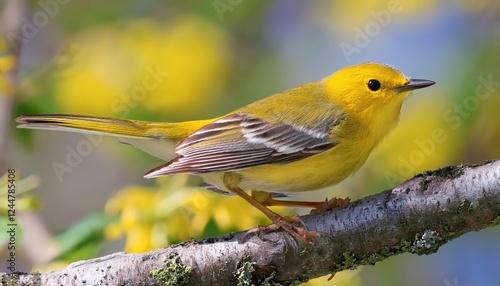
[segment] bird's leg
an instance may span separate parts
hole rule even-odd
[[[331,200],[325,199],[326,200],[321,202],[303,201],[291,201],[277,200],[273,198],[270,193],[259,191],[252,191],[251,196],[259,202],[265,206],[288,206],[301,207],[312,208],[311,213],[318,213],[338,207],[346,205],[350,202],[350,198],[348,197],[344,199],[338,198],[332,198]]]
[[[296,238],[304,242],[309,242],[309,238],[321,235],[321,233],[307,230],[298,216],[290,217],[284,217],[272,211],[259,201],[254,198],[238,187],[240,179],[238,174],[228,172],[224,174],[223,180],[226,187],[239,196],[244,199],[267,216],[274,224],[276,226],[262,227],[257,230],[267,232],[274,231],[280,228],[287,232]],[[299,225],[294,225],[299,222]]]

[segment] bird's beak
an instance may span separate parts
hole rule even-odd
[[[402,92],[411,91],[415,89],[418,89],[427,87],[435,84],[435,82],[430,80],[418,79],[410,79],[402,86],[398,88],[397,89],[398,92]]]

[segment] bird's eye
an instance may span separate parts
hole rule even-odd
[[[380,89],[381,85],[381,84],[378,80],[372,79],[370,80],[369,80],[367,84],[369,89],[373,91],[376,91]]]

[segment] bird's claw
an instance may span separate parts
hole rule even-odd
[[[350,197],[344,198],[345,199],[335,197],[330,200],[327,199],[323,202],[318,203],[316,207],[310,211],[311,214],[315,214],[330,210],[334,208],[341,207],[347,205],[350,201]]]
[[[260,238],[260,234],[263,233],[275,232],[281,229],[288,233],[300,241],[306,243],[310,243],[312,238],[326,235],[326,233],[319,232],[315,231],[308,231],[305,225],[298,215],[290,217],[291,216],[280,217],[272,224],[265,226],[259,226],[256,228],[248,231],[245,235],[243,239],[245,239],[247,235],[252,234],[256,234],[256,236]]]

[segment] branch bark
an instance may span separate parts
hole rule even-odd
[[[99,258],[74,263],[63,269],[43,274],[20,274],[16,279],[30,286],[40,282],[44,285],[224,285],[247,285],[277,282],[287,285],[366,264],[373,264],[388,257],[407,252],[423,255],[436,252],[440,246],[468,232],[480,230],[500,223],[500,160],[473,166],[452,166],[420,174],[397,187],[353,202],[344,207],[313,215],[308,215],[301,217],[308,229],[328,233],[328,235],[315,238],[308,244],[297,241],[283,231],[261,234],[259,238],[252,234],[245,236],[245,231],[202,240],[191,241],[141,254],[117,253]]]

